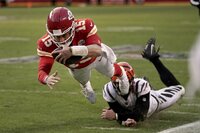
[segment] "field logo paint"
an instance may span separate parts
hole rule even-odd
[[[200,0],[190,0],[190,3],[194,6],[196,6],[199,10],[199,17],[200,15]]]

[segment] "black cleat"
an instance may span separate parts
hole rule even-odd
[[[161,57],[160,56],[158,53],[160,49],[159,46],[157,50],[156,51],[155,45],[156,39],[154,38],[150,38],[147,43],[142,53],[143,58],[145,58],[151,61],[153,59]]]

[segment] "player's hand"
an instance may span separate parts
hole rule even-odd
[[[125,122],[124,120],[124,125],[128,127],[135,127],[137,123],[134,119],[128,118]]]
[[[102,112],[101,117],[102,119],[115,120],[116,118],[116,113],[111,109],[103,109]]]
[[[58,72],[57,71],[51,75],[47,77],[46,82],[46,83],[50,89],[53,89],[53,87],[58,81],[59,83],[60,77],[58,76]]]
[[[65,61],[70,58],[72,55],[71,48],[68,46],[62,45],[62,49],[55,51],[52,52],[52,54],[60,53],[59,54],[55,59],[57,61],[61,63],[63,62],[67,62]]]

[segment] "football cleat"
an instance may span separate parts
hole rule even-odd
[[[157,50],[156,51],[155,45],[156,39],[154,38],[150,38],[147,43],[142,53],[143,58],[145,58],[149,60],[156,59],[154,58],[159,58],[160,56],[158,53],[160,49],[159,46]]]
[[[81,91],[83,95],[87,98],[90,103],[93,104],[96,102],[96,97],[95,93],[92,88],[90,84],[90,82],[87,82],[84,86],[80,84],[82,89],[82,91]]]

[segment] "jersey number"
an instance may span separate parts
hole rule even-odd
[[[50,47],[52,44],[52,42],[49,35],[48,36],[42,39],[42,40],[44,43],[46,47]]]
[[[76,22],[77,27],[76,31],[85,30],[86,30],[85,23],[85,21],[84,20]]]

